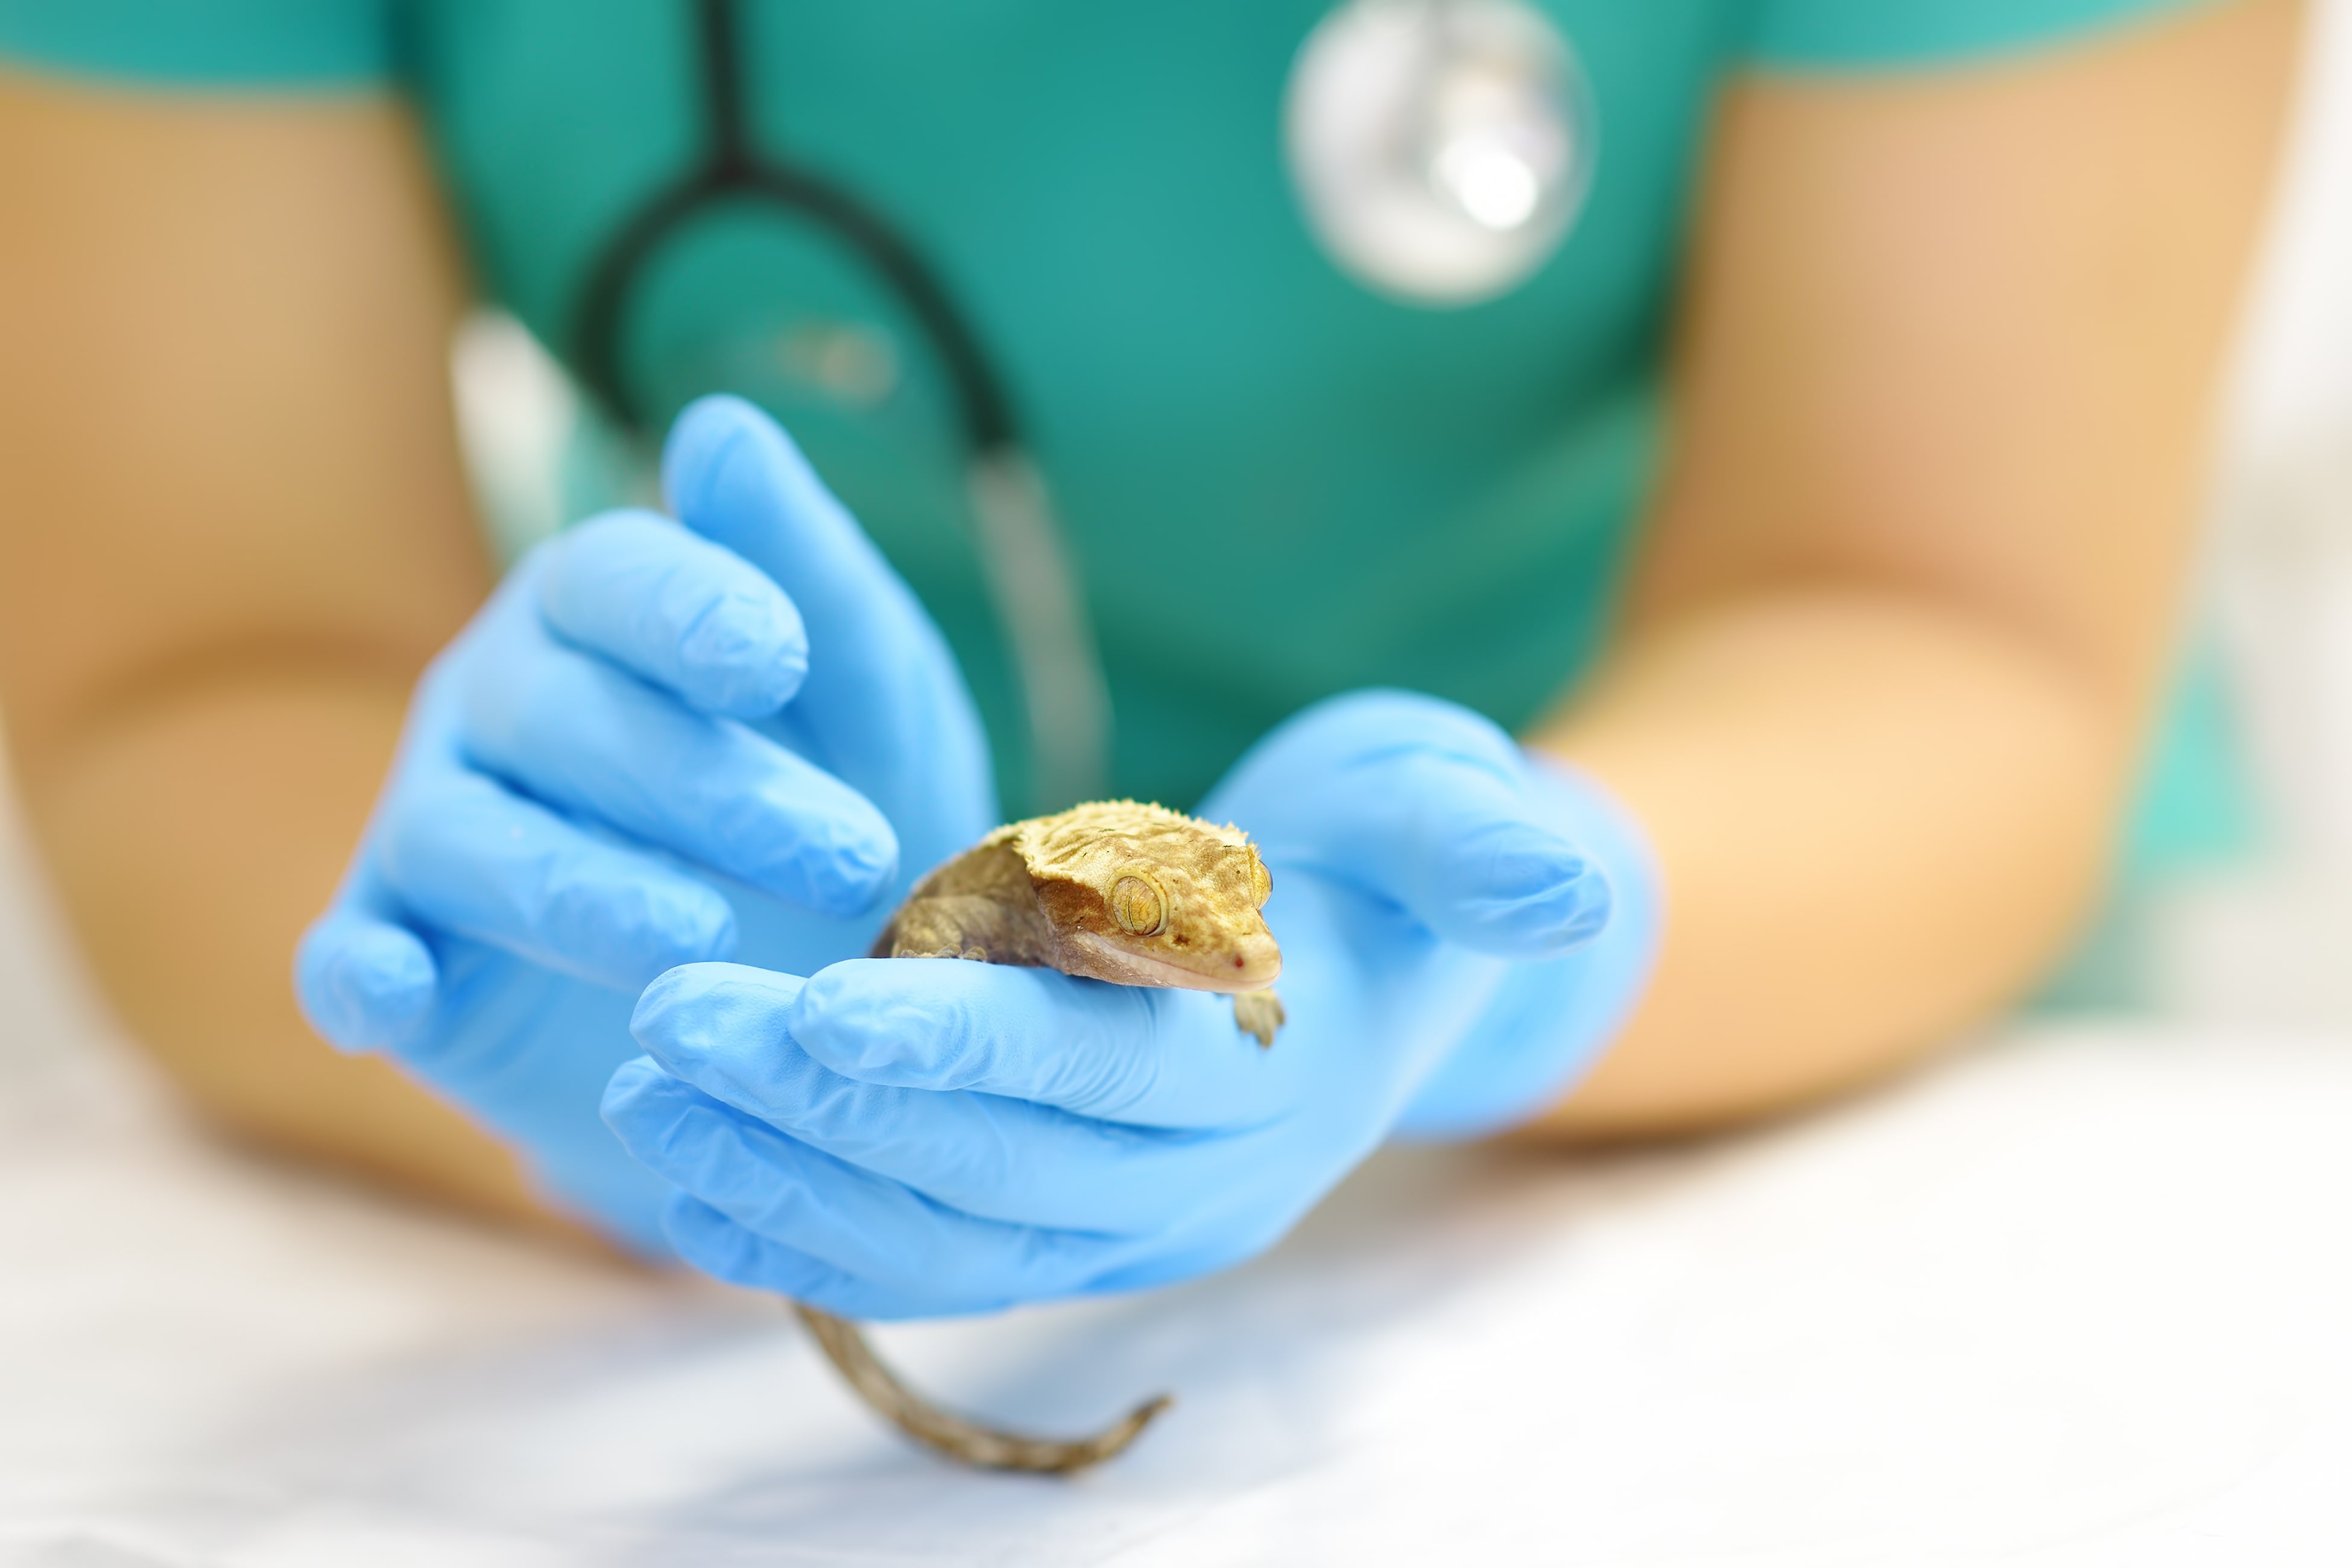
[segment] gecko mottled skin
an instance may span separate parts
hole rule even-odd
[[[1270,1047],[1284,1016],[1269,987],[1281,970],[1281,953],[1259,910],[1271,892],[1271,876],[1244,834],[1150,804],[1098,802],[1000,828],[919,883],[878,937],[872,956],[956,958],[1042,967],[1118,984],[1234,993],[1238,1026]]]
[[[1041,967],[1112,983],[1232,994],[1237,1027],[1270,1048],[1286,1016],[1270,986],[1281,970],[1280,951],[1259,912],[1271,891],[1271,876],[1244,834],[1154,805],[1118,801],[1096,803],[1002,827],[923,879],[894,914],[873,948],[873,957],[948,958]],[[1113,1426],[1088,1437],[1063,1442],[1002,1432],[941,1411],[914,1394],[875,1357],[858,1330],[846,1321],[797,1302],[794,1308],[854,1389],[916,1440],[954,1459],[982,1468],[1071,1473],[1114,1457],[1171,1402],[1164,1396],[1147,1401]]]

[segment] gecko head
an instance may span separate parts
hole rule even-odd
[[[1271,876],[1245,835],[1153,805],[1106,801],[1026,824],[1018,846],[1069,972],[1120,984],[1233,993],[1258,990],[1272,984],[1281,972],[1281,952],[1260,911],[1271,891]]]

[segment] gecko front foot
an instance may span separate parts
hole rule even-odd
[[[1256,1037],[1262,1048],[1270,1047],[1278,1030],[1286,1021],[1286,1011],[1277,994],[1270,989],[1235,994],[1233,998],[1236,1026],[1242,1032]]]

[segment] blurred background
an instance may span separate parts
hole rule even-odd
[[[2294,1028],[2352,1029],[2352,5],[2332,0],[2314,7],[2298,129],[2281,178],[2268,248],[2247,306],[2234,380],[2218,430],[2206,563],[2188,636],[2195,657],[2210,648],[2212,724],[2197,741],[2227,752],[2212,770],[2242,795],[2242,830],[2201,862],[2182,866],[2152,887],[2117,889],[2118,906],[2087,958],[2104,975],[2105,1000],[2186,1018]]]

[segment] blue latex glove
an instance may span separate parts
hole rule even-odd
[[[762,965],[803,972],[861,952],[913,877],[971,842],[996,819],[984,736],[950,652],[919,603],[772,421],[739,399],[709,398],[681,415],[665,451],[664,482],[680,521],[644,512],[612,513],[567,531],[520,563],[419,684],[394,767],[341,889],[299,949],[296,987],[319,1033],[344,1050],[380,1049],[514,1146],[547,1194],[625,1241],[666,1252],[657,1216],[667,1188],[622,1151],[597,1115],[613,1068],[633,1055],[629,1012],[645,984],[675,964],[736,952]]]
[[[1371,691],[1311,708],[1261,742],[1202,806],[1247,828],[1275,877],[1266,920],[1282,944],[1287,1023],[1270,1050],[1237,1031],[1227,998],[1193,992],[1120,987],[1044,971],[955,961],[852,961],[802,979],[728,963],[683,966],[648,988],[632,1026],[652,1058],[620,1068],[604,1115],[633,1152],[682,1189],[667,1219],[679,1253],[711,1273],[865,1319],[940,1315],[1172,1281],[1233,1264],[1268,1247],[1392,1131],[1465,1136],[1535,1114],[1559,1094],[1613,1033],[1642,985],[1658,937],[1654,878],[1638,834],[1593,784],[1526,753],[1485,719],[1425,697]]]

